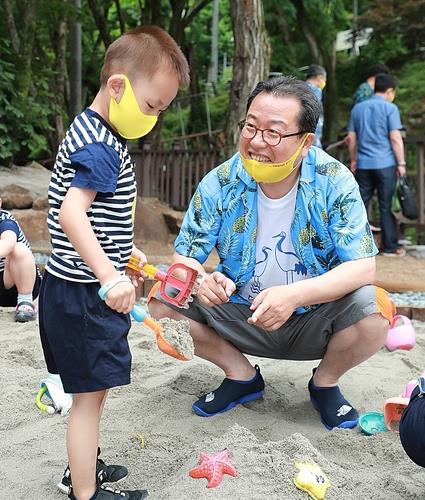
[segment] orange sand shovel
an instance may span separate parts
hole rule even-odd
[[[130,314],[136,322],[142,322],[155,333],[158,348],[164,353],[170,356],[182,361],[187,361],[191,358],[186,357],[173,346],[164,338],[163,334],[163,330],[160,324],[153,319],[145,310],[135,304]]]
[[[141,269],[139,266],[140,261],[131,256],[127,267],[136,271],[142,271],[152,278],[161,282],[160,291],[161,297],[167,302],[181,308],[188,308],[190,303],[193,299],[193,295],[197,292],[199,285],[198,271],[197,271],[182,263],[176,263],[170,266],[165,273],[152,265],[146,263]],[[175,290],[177,290],[177,294],[172,296],[166,290],[167,285],[171,287]],[[183,275],[186,278],[179,278]]]
[[[168,355],[182,361],[187,361],[191,359],[187,357],[180,352],[164,338],[163,330],[160,324],[155,321],[141,306],[134,305],[130,315],[138,322],[142,322],[155,333],[158,348],[163,352]],[[103,285],[98,292],[99,297],[103,300],[106,300],[108,288]]]

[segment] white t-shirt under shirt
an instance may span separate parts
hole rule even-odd
[[[257,198],[258,214],[256,249],[256,264],[253,276],[241,289],[240,296],[251,302],[263,290],[275,286],[286,285],[309,277],[306,267],[302,264],[294,251],[290,231],[290,227],[293,219],[298,183],[284,197],[277,199],[270,199],[263,192],[259,185]]]

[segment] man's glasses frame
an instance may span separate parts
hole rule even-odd
[[[303,134],[308,132],[302,131],[291,133],[281,134],[281,133],[271,129],[261,129],[257,127],[253,124],[246,121],[247,120],[243,120],[238,123],[238,126],[241,134],[245,139],[252,140],[256,136],[258,132],[261,132],[263,141],[270,146],[274,147],[279,145],[282,139]],[[265,137],[264,133],[269,133],[269,137]],[[246,129],[248,124],[251,130]],[[270,134],[274,135],[270,138]]]

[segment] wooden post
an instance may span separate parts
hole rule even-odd
[[[137,166],[139,170],[139,184],[140,196],[144,197],[148,197],[153,195],[151,172],[151,161],[152,157],[150,143],[143,143],[142,148],[139,155],[135,157],[140,159],[138,163],[136,159]]]
[[[417,186],[418,192],[418,201],[417,199],[419,215],[418,221],[421,225],[425,223],[425,181],[424,158],[424,142],[422,141],[416,143],[417,149],[417,176],[418,182]]]
[[[181,178],[181,165],[180,144],[176,142],[173,147],[174,157],[173,165],[171,167],[171,175],[172,179],[171,192],[171,205],[173,209],[179,209],[180,200],[181,184],[180,186]]]

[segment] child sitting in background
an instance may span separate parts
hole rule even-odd
[[[37,268],[28,242],[21,228],[15,218],[7,211],[1,209],[2,201],[0,197],[0,306],[16,306],[15,317],[15,321],[20,322],[25,322],[35,320],[36,316],[35,308],[33,301],[38,295],[41,279],[40,275]]]
[[[418,384],[413,390],[411,395],[409,404],[404,411],[399,428],[400,438],[404,449],[411,460],[421,467],[425,467],[425,370],[418,380]]]

